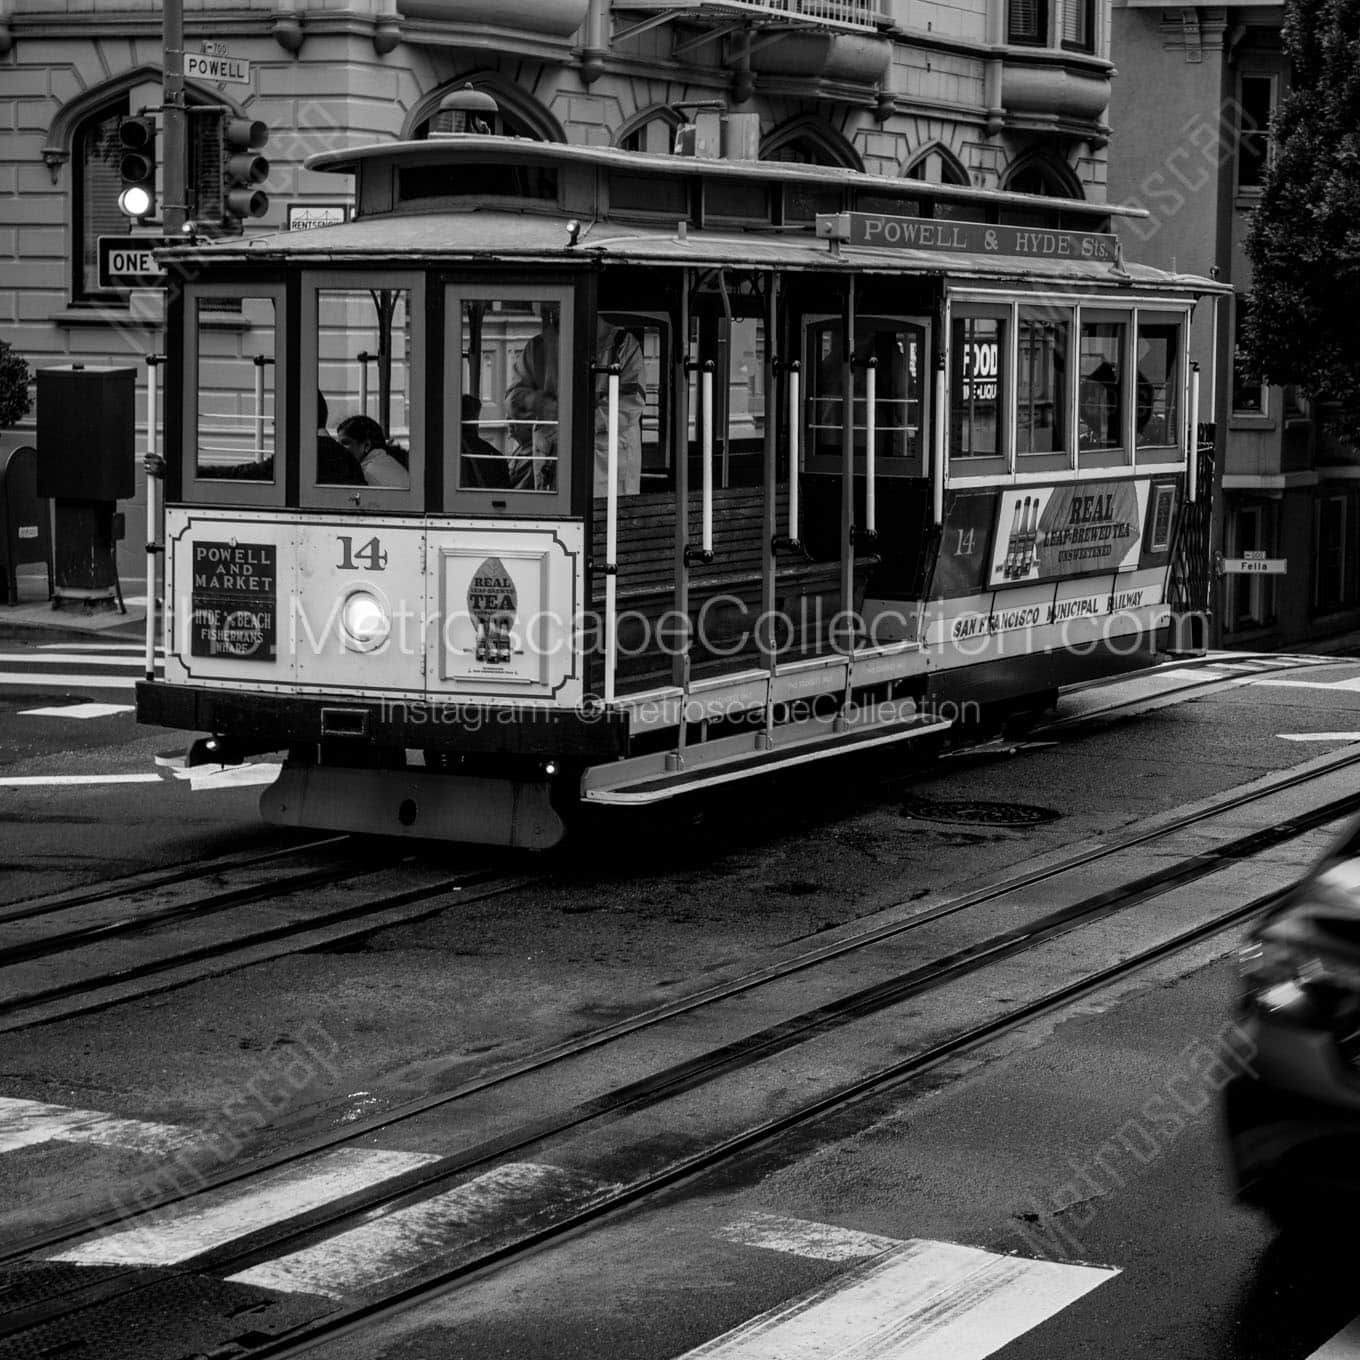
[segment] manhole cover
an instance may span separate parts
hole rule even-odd
[[[1056,810],[1028,805],[970,800],[960,801],[934,801],[923,799],[910,799],[902,806],[902,815],[914,819],[956,824],[1007,826],[1021,826],[1034,825],[1058,819],[1062,815]]]

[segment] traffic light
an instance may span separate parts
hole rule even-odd
[[[268,142],[268,130],[264,122],[228,117],[224,121],[222,138],[223,160],[223,224],[239,226],[245,218],[263,216],[268,210],[268,194],[255,187],[269,178],[269,161],[257,153]]]
[[[118,131],[120,146],[119,171],[122,187],[117,206],[128,216],[139,221],[152,213],[155,203],[156,156],[155,151],[156,125],[150,117],[141,115],[120,118]]]

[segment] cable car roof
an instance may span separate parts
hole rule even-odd
[[[752,232],[699,230],[605,222],[582,222],[574,244],[567,217],[513,212],[469,210],[454,212],[403,213],[308,230],[262,234],[209,243],[201,242],[170,248],[163,257],[186,271],[216,263],[276,264],[290,259],[314,267],[324,264],[362,264],[371,267],[410,267],[413,259],[434,264],[511,262],[589,267],[606,263],[708,268],[720,267],[828,272],[906,273],[1019,284],[1151,289],[1201,294],[1224,291],[1226,286],[1199,276],[1172,273],[1137,264],[887,247],[832,246],[812,235],[810,228]]]

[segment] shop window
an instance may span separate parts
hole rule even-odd
[[[97,274],[97,241],[99,236],[129,233],[129,219],[118,209],[117,202],[122,186],[119,168],[122,150],[119,134],[119,121],[129,113],[127,95],[81,123],[74,138],[72,159],[76,231],[73,295],[76,300],[92,300],[100,295]],[[105,300],[115,300],[122,295],[104,292]]]
[[[1357,605],[1357,546],[1352,540],[1356,530],[1356,497],[1350,494],[1320,495],[1315,503],[1314,602],[1317,613],[1327,613]]]
[[[1046,45],[1048,41],[1048,11],[1047,0],[1008,0],[1007,13],[1007,41],[1012,44],[1037,45]]]
[[[1235,307],[1232,402],[1232,413],[1236,416],[1264,416],[1268,414],[1267,388],[1253,372],[1246,356],[1245,339],[1249,313],[1249,299],[1239,294],[1234,299]]]
[[[952,324],[950,368],[951,388],[950,458],[956,460],[1004,457],[1002,412],[1004,408],[1004,368],[1006,353],[1006,324],[1001,318],[988,316],[957,317]]]
[[[1235,631],[1244,631],[1266,627],[1276,622],[1278,578],[1274,576],[1230,574],[1225,577],[1227,595],[1226,608],[1229,629]],[[1232,558],[1242,558],[1247,552],[1264,551],[1272,557],[1277,555],[1277,517],[1275,503],[1262,502],[1232,507],[1227,514],[1226,555]]]
[[[1273,157],[1273,150],[1270,124],[1274,112],[1276,93],[1276,77],[1268,74],[1242,74],[1239,85],[1237,144],[1237,181],[1239,188],[1254,190],[1260,188]]]
[[[1017,456],[1064,453],[1068,447],[1067,370],[1070,324],[1067,320],[1048,316],[1022,314],[1018,323],[1017,346],[1017,415],[1016,442]]]
[[[1180,326],[1166,322],[1147,322],[1140,319],[1137,337],[1137,352],[1135,428],[1136,444],[1139,449],[1175,448],[1179,445]]]
[[[1118,450],[1124,448],[1124,414],[1126,407],[1125,346],[1127,327],[1124,322],[1104,321],[1083,321],[1080,333],[1078,407],[1079,449],[1083,452],[1101,452]]]

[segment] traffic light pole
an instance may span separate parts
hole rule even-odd
[[[183,21],[183,0],[163,0],[163,83],[162,102],[163,124],[163,195],[162,212],[163,230],[167,236],[176,236],[181,232],[188,218],[187,187],[188,116],[185,102],[183,72],[184,44]]]

